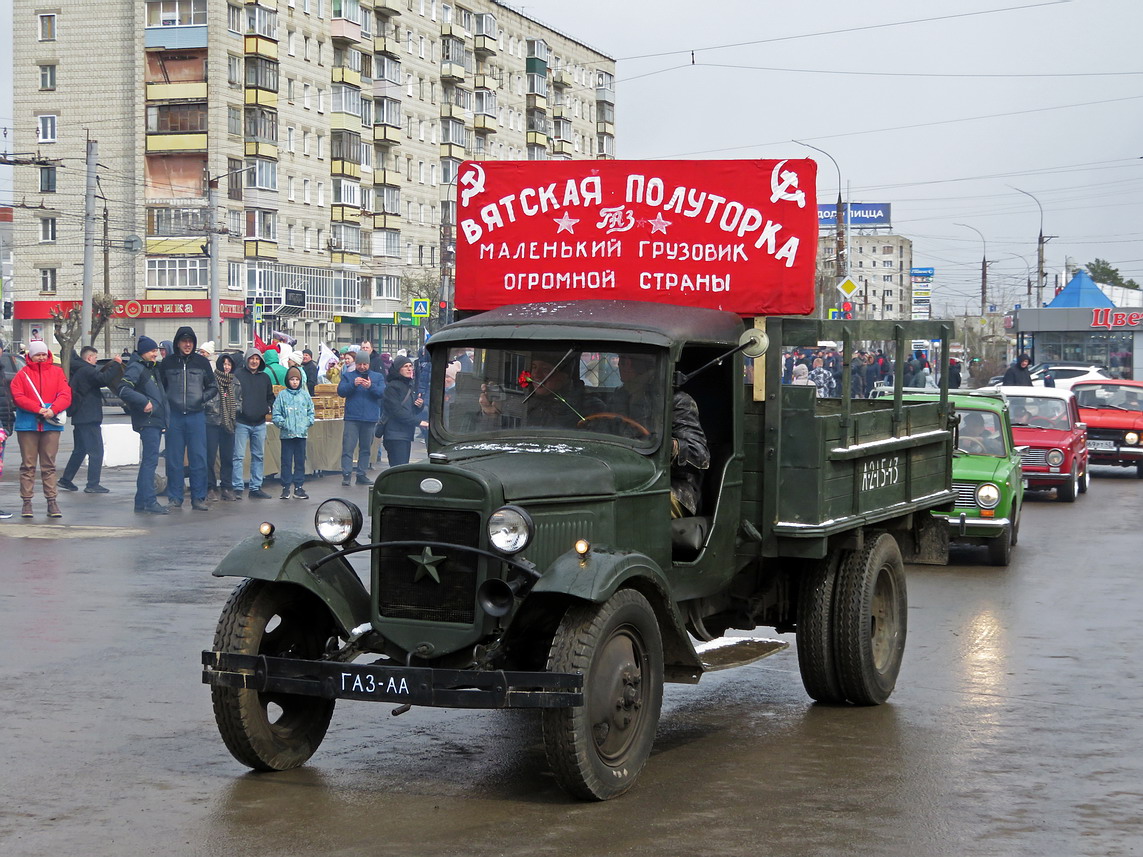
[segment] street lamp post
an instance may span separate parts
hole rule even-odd
[[[1039,210],[1040,221],[1037,247],[1038,269],[1037,292],[1037,308],[1043,307],[1043,294],[1045,271],[1044,261],[1045,245],[1047,241],[1056,236],[1045,236],[1043,228],[1043,208],[1038,198],[1031,193],[1010,185],[1015,190],[1033,199],[1036,203]]]
[[[818,147],[801,141],[793,140],[792,142],[815,150],[827,156],[836,168],[838,179],[838,192],[836,206],[835,224],[836,244],[835,250],[836,254],[835,270],[838,281],[843,277],[849,275],[849,255],[846,249],[846,230],[848,218],[848,209],[843,200],[841,171],[836,159],[829,153]],[[826,303],[835,296],[831,294],[823,295],[821,311],[822,317],[826,317],[827,312]],[[845,262],[843,271],[843,257]]]
[[[981,283],[981,315],[984,316],[987,310],[987,261],[986,242],[984,237],[980,230],[967,224],[957,223],[956,225],[970,229],[978,234],[982,241]]]

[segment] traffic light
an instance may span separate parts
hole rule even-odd
[[[13,315],[13,302],[5,300],[3,303],[3,319],[8,320],[12,319]]]
[[[841,304],[842,316],[843,319],[853,319],[853,303],[846,301]]]
[[[244,323],[250,325],[253,321],[253,304],[248,302],[244,308],[243,319]]]

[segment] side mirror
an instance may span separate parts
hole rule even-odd
[[[1087,431],[1087,424],[1081,421],[1075,423],[1075,428],[1080,431]]]
[[[740,337],[738,349],[747,357],[753,359],[761,357],[767,352],[769,344],[769,337],[763,330],[756,328],[747,328]]]

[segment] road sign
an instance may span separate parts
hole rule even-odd
[[[860,290],[860,286],[849,277],[845,277],[842,281],[838,283],[837,288],[839,292],[849,299],[855,293]]]
[[[828,308],[828,319],[839,319],[841,316],[841,311],[836,308]]]
[[[414,299],[411,304],[411,315],[414,317],[430,317],[430,301],[427,299]]]
[[[262,324],[264,319],[263,314],[263,305],[260,303],[255,303],[253,307],[253,322],[256,324]]]

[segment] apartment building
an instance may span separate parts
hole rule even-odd
[[[15,151],[34,153],[37,164],[15,168],[15,337],[25,340],[45,332],[51,308],[82,299],[86,147],[96,141],[95,291],[108,290],[119,303],[110,341],[117,350],[144,333],[160,341],[188,322],[204,341],[210,330],[220,348],[244,346],[253,320],[264,337],[277,330],[308,344],[376,339],[392,347],[419,343],[408,297],[431,293],[434,315],[451,295],[457,169],[464,159],[611,158],[615,153],[614,62],[610,57],[492,0],[470,0],[464,6],[432,0],[229,0],[107,0],[95,6],[71,0],[15,0]],[[216,333],[210,324],[212,288],[219,293],[222,322]]]
[[[860,287],[850,300],[855,318],[879,320],[907,320],[913,318],[911,271],[913,264],[912,240],[903,236],[868,230],[854,230],[847,235],[846,242],[849,258],[848,276]],[[840,280],[847,275],[844,259],[840,271],[836,264],[836,234],[832,231],[824,231],[819,235],[818,254],[818,265],[820,273],[832,280]],[[844,299],[837,295],[838,302]]]

